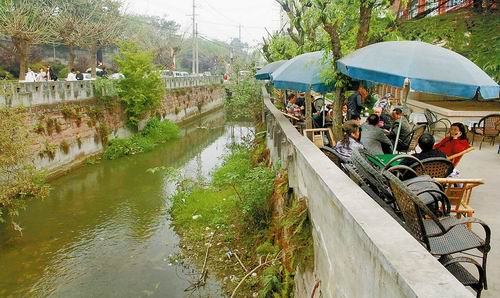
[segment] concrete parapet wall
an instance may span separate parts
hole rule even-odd
[[[37,106],[92,99],[94,97],[93,90],[93,80],[86,80],[84,81],[59,81],[37,82],[19,82],[15,81],[0,82],[0,106],[19,107],[19,106],[30,107]],[[196,87],[219,84],[222,82],[222,76],[201,76],[197,77],[175,77],[163,79],[167,90],[182,88],[189,88]]]
[[[471,297],[474,295],[464,287],[420,244],[359,187],[336,166],[311,142],[300,134],[292,125],[273,105],[265,92],[265,118],[267,126],[267,145],[271,152],[272,161],[283,165],[288,170],[289,184],[298,196],[307,198],[310,215],[313,227],[313,241],[315,257],[315,263],[313,272],[298,272],[296,276],[296,296],[309,298],[316,283],[320,284],[315,297]]]

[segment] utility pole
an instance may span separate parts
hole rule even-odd
[[[195,73],[198,74],[199,72],[199,52],[198,35],[198,25],[196,22],[196,35],[195,42],[196,40],[195,57],[195,62],[196,60],[195,69]]]
[[[241,24],[239,24],[239,42],[241,43],[242,42],[241,39]]]
[[[193,39],[192,50],[192,73],[195,74],[196,72],[196,32],[195,15],[196,17],[195,10],[195,0],[193,0],[193,5],[192,3],[193,11],[192,19],[193,23],[192,25],[193,29],[192,38]]]

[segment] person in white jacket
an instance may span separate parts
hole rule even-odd
[[[77,80],[76,75],[75,69],[71,69],[71,70],[68,74],[66,80],[67,81],[75,81]]]
[[[36,74],[31,70],[32,69],[28,67],[28,70],[25,77],[25,82],[35,82],[36,78]]]

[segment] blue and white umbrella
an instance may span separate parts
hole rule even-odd
[[[258,71],[256,72],[255,77],[258,80],[268,80],[271,78],[270,75],[283,64],[288,60],[280,60],[268,64],[266,65]]]
[[[338,70],[351,78],[385,84],[401,88],[403,87],[405,79],[409,79],[412,90],[420,92],[446,95],[464,98],[473,98],[478,91],[483,99],[492,99],[499,98],[500,86],[480,68],[462,55],[441,47],[418,41],[392,41],[378,43],[359,49],[337,61],[336,65]]]
[[[325,93],[334,89],[333,87],[326,85],[321,78],[321,74],[325,68],[331,67],[330,63],[331,59],[324,60],[324,51],[315,51],[296,56],[282,65],[271,74],[271,80],[276,89],[289,89],[301,92],[315,91],[321,93]]]

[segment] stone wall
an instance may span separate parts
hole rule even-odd
[[[65,171],[80,163],[88,157],[101,152],[108,140],[118,137],[129,137],[132,133],[126,126],[126,117],[122,106],[118,103],[107,105],[93,98],[81,100],[65,100],[64,102],[32,106],[24,109],[27,123],[31,130],[35,163],[38,168],[44,169],[55,175]],[[223,102],[222,85],[208,85],[195,87],[171,89],[167,90],[164,100],[155,114],[163,119],[169,119],[175,122],[184,121],[222,106]],[[148,121],[144,120],[144,124]]]
[[[305,272],[296,272],[296,297],[310,297],[315,286],[320,285],[314,297],[470,297],[474,296],[463,286],[431,255],[388,214],[319,150],[313,143],[299,133],[292,125],[274,106],[270,101],[264,89],[265,98],[265,118],[267,126],[267,145],[270,150],[273,163],[282,165],[288,170],[289,184],[297,195],[307,199],[312,228],[315,259],[314,270]]]

